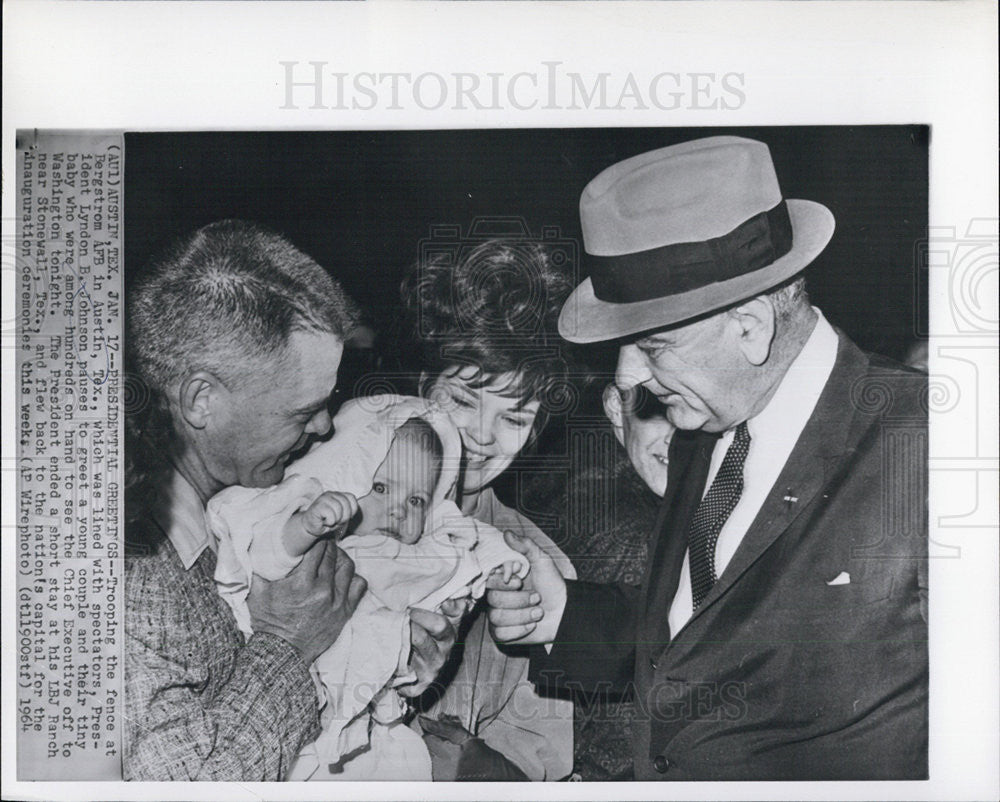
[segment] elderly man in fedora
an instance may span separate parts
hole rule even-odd
[[[631,691],[637,710],[633,741],[636,779],[918,779],[927,778],[926,387],[921,375],[861,350],[809,303],[800,273],[825,248],[835,229],[832,213],[817,202],[783,199],[767,145],[742,138],[721,136],[687,142],[636,156],[608,168],[587,185],[579,205],[591,277],[578,287],[561,312],[560,332],[573,343],[619,339],[618,385],[642,384],[659,398],[677,432],[671,444],[667,490],[651,541],[647,571],[639,588],[564,581],[540,550],[511,537],[533,566],[524,582],[493,577],[488,597],[492,630],[499,641],[549,645],[535,651],[531,673],[538,681]]]

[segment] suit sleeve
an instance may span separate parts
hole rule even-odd
[[[492,720],[480,723],[478,734],[486,744],[511,760],[532,780],[558,781],[569,775],[573,764],[573,702],[567,699],[539,692],[529,677],[531,660],[508,660],[504,659],[503,684],[512,683],[512,690],[505,692],[506,700]],[[576,577],[575,568],[559,547],[530,522],[522,530],[553,558],[561,574],[569,581]],[[483,620],[481,638],[490,640],[490,651],[496,651]]]
[[[636,605],[639,597],[638,588],[626,585],[610,585],[579,581],[567,581],[567,603],[553,647],[547,655],[543,648],[533,649],[530,678],[541,686],[552,685],[589,692],[604,690],[624,692],[634,677]]]

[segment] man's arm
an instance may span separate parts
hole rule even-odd
[[[634,677],[636,603],[638,599],[638,589],[625,585],[614,585],[577,581],[567,581],[567,601],[560,625],[550,651],[534,648],[528,678],[540,687],[554,685],[590,693],[599,691],[625,692]]]
[[[172,550],[126,561],[126,750],[124,772],[126,779],[161,780],[281,780],[301,747],[318,732],[316,689],[305,666],[334,642],[365,591],[365,581],[354,575],[351,559],[331,545],[319,544],[288,577],[272,582],[256,581],[248,603],[255,633],[246,644],[229,612],[216,593],[207,554],[186,572]]]
[[[199,683],[180,655],[155,650],[132,635],[126,640],[128,739],[124,763],[124,777],[128,780],[214,780],[244,781],[281,779],[302,746],[318,734],[316,691],[303,661],[289,644],[269,634],[256,634],[238,652],[230,677],[217,694],[206,700]]]
[[[123,771],[126,780],[278,780],[304,743],[313,737],[318,723],[316,693],[302,657],[292,645],[272,634],[257,633],[244,646],[238,630],[220,617],[214,598],[198,599],[198,565],[189,576],[181,569],[155,557],[131,562],[126,573],[126,745]],[[232,654],[231,662],[220,656]]]
[[[550,556],[528,538],[521,538],[505,533],[508,544],[528,558],[531,568],[524,580],[512,576],[507,583],[495,572],[487,583],[488,615],[492,634],[498,643],[553,644],[548,655],[542,649],[533,650],[530,679],[541,684],[557,684],[587,690],[598,688],[622,690],[632,677],[634,665],[635,631],[635,606],[639,591],[623,586],[603,585],[564,579]]]

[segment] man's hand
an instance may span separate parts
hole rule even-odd
[[[353,561],[334,544],[321,542],[308,552],[298,566],[287,577],[271,582],[255,576],[248,600],[252,626],[255,632],[267,632],[282,638],[297,649],[306,663],[310,664],[323,652],[332,645],[353,613],[367,586],[364,579],[355,575]]]
[[[539,644],[552,642],[555,638],[566,602],[567,593],[565,582],[553,560],[529,537],[519,537],[508,531],[503,534],[509,546],[528,557],[531,572],[522,580],[515,576],[506,578],[497,570],[488,578],[486,599],[489,606],[488,615],[491,632],[495,640],[502,643]]]
[[[415,608],[410,608],[411,652],[409,666],[417,675],[416,682],[396,689],[399,694],[406,697],[416,697],[423,693],[440,672],[455,641],[457,634],[457,624],[467,608],[463,600],[451,600],[442,604],[441,613]]]

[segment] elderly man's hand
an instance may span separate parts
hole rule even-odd
[[[309,664],[332,645],[353,613],[367,586],[364,579],[355,575],[353,560],[332,542],[318,544],[306,553],[299,565],[283,579],[271,581],[255,577],[248,600],[251,623],[255,632],[268,632],[288,642],[299,651],[304,661]]]
[[[497,570],[488,578],[486,599],[489,606],[488,617],[493,638],[501,643],[538,644],[551,643],[555,638],[566,603],[567,593],[565,581],[552,558],[547,554],[529,537],[519,537],[508,531],[504,533],[505,540],[513,549],[525,555],[530,562],[530,571],[523,581],[515,576],[506,580]]]
[[[411,644],[412,648],[409,666],[417,676],[416,682],[397,688],[399,694],[406,697],[416,697],[423,693],[439,674],[455,642],[458,623],[470,607],[466,599],[454,599],[443,602],[438,613],[412,607],[410,611]]]

